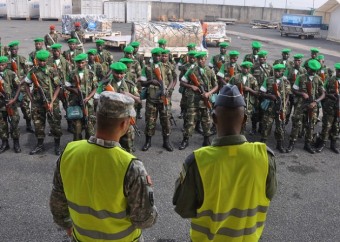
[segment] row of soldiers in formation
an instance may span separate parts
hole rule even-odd
[[[133,42],[124,49],[124,57],[115,63],[112,54],[104,49],[104,40],[96,40],[96,49],[89,49],[86,54],[77,46],[80,41],[78,34],[76,39],[72,38],[68,40],[69,50],[61,52],[61,45],[57,43],[46,45],[46,38],[35,38],[35,51],[30,53],[28,61],[18,53],[19,41],[13,41],[8,46],[9,52],[0,57],[0,73],[3,86],[1,112],[1,142],[0,153],[9,149],[8,137],[10,133],[14,141],[14,152],[20,152],[18,123],[20,119],[16,108],[20,106],[26,121],[27,132],[35,132],[38,142],[30,154],[36,154],[44,151],[45,125],[47,118],[55,141],[55,154],[60,155],[61,120],[60,99],[67,114],[68,130],[73,133],[73,140],[82,139],[82,131],[85,130],[85,138],[89,138],[94,132],[96,99],[103,90],[117,91],[132,97],[136,103],[137,118],[141,118],[141,100],[146,98],[145,116],[146,124],[144,133],[146,138],[142,150],[147,151],[151,146],[151,139],[154,134],[158,114],[162,125],[163,147],[169,151],[174,151],[170,141],[171,123],[174,119],[171,113],[171,96],[177,81],[176,66],[171,54],[166,48],[166,39],[159,40],[159,47],[152,50],[152,58],[145,63],[143,56],[138,53],[139,42]],[[184,119],[183,136],[179,149],[185,149],[189,144],[189,139],[196,128],[203,134],[203,146],[210,145],[209,136],[214,132],[211,126],[213,115],[211,111],[215,95],[222,86],[228,84],[237,85],[245,99],[247,112],[251,118],[252,128],[248,134],[261,133],[261,141],[265,143],[275,120],[275,137],[277,141],[277,149],[281,152],[291,152],[300,131],[305,133],[305,149],[311,153],[321,152],[328,138],[331,140],[331,149],[337,153],[336,140],[339,130],[339,119],[338,115],[340,66],[336,64],[334,77],[330,68],[325,67],[323,57],[316,48],[311,49],[311,58],[300,64],[304,55],[298,54],[294,55],[294,61],[289,60],[290,49],[282,49],[282,59],[275,61],[272,67],[266,62],[268,52],[261,50],[261,42],[252,42],[252,53],[245,56],[244,60],[239,66],[238,61],[239,51],[227,51],[228,43],[220,43],[220,54],[212,57],[208,67],[206,64],[207,52],[195,52],[196,44],[188,43],[188,54],[181,56],[177,65],[180,72],[181,114]],[[133,152],[135,120],[131,119],[131,128],[121,141],[122,146],[129,152]],[[323,126],[321,135],[317,143],[313,145],[313,133],[319,110],[323,106]],[[288,123],[291,113],[293,125],[288,148],[283,148],[284,125]],[[42,50],[44,41],[48,51]],[[35,129],[31,125],[32,117]]]

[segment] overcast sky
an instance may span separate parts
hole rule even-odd
[[[159,0],[157,1],[166,2],[172,2],[195,3],[217,4],[236,5],[241,5],[262,7],[266,6],[267,7],[281,8],[285,8],[287,3],[287,8],[294,9],[309,9],[313,8],[313,4],[315,9],[319,7],[326,2],[328,1],[326,0],[237,0],[239,1],[231,0]]]

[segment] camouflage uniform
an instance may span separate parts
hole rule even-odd
[[[331,77],[333,76],[333,70],[325,65],[322,65],[321,69],[317,72],[317,73],[320,77],[323,83]]]
[[[85,37],[85,32],[82,30],[74,30],[72,31],[71,32],[71,39],[75,39],[79,42],[80,41],[81,43],[79,44],[84,44],[86,42]]]
[[[58,43],[58,34],[56,33],[48,33],[50,34],[46,34],[44,37],[44,43],[46,47],[47,51],[48,50],[52,49],[50,48],[53,44]]]
[[[145,65],[144,56],[144,55],[139,53],[135,53],[137,54],[134,54],[134,59],[136,59],[139,63],[142,69]]]
[[[282,59],[275,60],[273,64],[273,66],[277,64],[284,64],[286,67],[287,68],[290,66],[294,66],[294,65],[293,61],[288,60],[284,60],[281,58]]]
[[[110,64],[112,63],[114,59],[113,60],[113,56],[109,51],[105,50],[102,50],[102,51],[97,53],[96,57],[98,57],[99,61],[103,67],[104,73],[107,73],[109,69]]]
[[[73,70],[70,75],[68,80],[65,84],[67,88],[77,88],[76,80],[75,76],[79,77],[80,83],[80,88],[82,92],[84,100],[94,89],[98,88],[97,87],[97,78],[93,72],[86,68],[82,72],[77,69]],[[85,137],[86,139],[93,135],[94,135],[94,128],[96,117],[95,119],[94,101],[92,97],[85,105],[88,111],[88,115],[87,126],[85,124],[83,116],[83,120],[79,119],[73,120],[74,133],[73,140],[79,140],[83,138],[81,134],[84,127],[85,131]],[[74,92],[70,91],[69,97],[68,102],[69,100],[69,106],[80,106],[81,99],[79,94],[75,94]]]
[[[90,71],[94,72],[97,78],[98,82],[102,80],[104,77],[106,73],[105,74],[103,66],[100,63],[96,62],[92,62],[91,64],[88,60],[88,64],[87,66]]]
[[[75,67],[75,61],[72,59],[77,56],[77,55],[82,53],[82,51],[78,49],[72,50],[69,49],[69,50],[64,51],[62,55],[71,65],[71,69],[74,69]]]
[[[251,53],[252,54],[246,54],[244,58],[244,62],[247,61],[248,61],[254,64],[259,62],[258,57],[258,55],[255,55]]]
[[[220,69],[217,73],[217,78],[219,81],[219,88],[222,88],[223,84],[224,86],[224,82],[227,83],[228,83],[233,76],[239,73],[241,73],[241,67],[236,63],[227,62],[223,64]]]
[[[142,72],[141,66],[139,61],[138,60],[134,58],[134,61],[128,69],[128,71],[126,79],[134,82],[136,87],[137,87],[139,94],[141,93],[142,89],[141,83],[137,80],[140,80]],[[141,119],[141,116],[142,102],[138,103],[135,103],[135,107],[137,114],[137,118],[140,117]]]
[[[155,223],[157,216],[157,210],[154,205],[153,196],[153,189],[147,179],[148,174],[142,162],[137,159],[133,159],[130,164],[125,176],[125,178],[122,183],[127,202],[127,211],[129,211],[129,215],[131,222],[135,227],[142,228],[146,228],[151,226]],[[70,229],[72,226],[72,222],[68,208],[68,205],[64,189],[60,168],[62,156],[60,156],[57,162],[53,180],[53,187],[50,198],[50,207],[53,217],[54,222],[64,229]],[[89,140],[89,144],[94,144],[105,148],[105,150],[115,147],[120,147],[119,143],[113,141],[109,141],[98,139],[92,136]],[[144,241],[142,236],[137,240],[140,242]],[[73,241],[77,241],[74,238]]]
[[[209,67],[213,69],[214,71],[214,73],[218,73],[218,72],[223,64],[227,62],[229,62],[229,56],[227,54],[221,55],[223,54],[220,54],[213,56],[211,59],[209,63]]]
[[[284,138],[284,121],[280,119],[280,111],[283,111],[283,115],[285,116],[286,108],[286,102],[291,89],[289,81],[285,77],[277,78],[273,76],[266,79],[262,85],[260,89],[261,92],[275,96],[273,88],[273,84],[276,83],[278,87],[278,91],[281,99],[281,107],[279,107],[277,102],[265,97],[264,100],[268,100],[270,102],[267,110],[263,110],[263,117],[261,121],[263,124],[261,141],[265,143],[267,139],[271,132],[272,126],[275,120],[275,138],[278,143],[279,151],[281,148],[284,153],[282,146]]]
[[[180,86],[179,91],[182,95],[180,102],[181,114],[183,119],[185,120],[185,116],[187,111],[187,98],[185,92],[186,94],[186,88],[182,86]],[[179,66],[180,71],[179,80],[184,76],[187,71],[188,70],[190,69],[192,65],[196,65],[196,63],[192,64],[188,62],[183,65]]]
[[[13,116],[10,117],[11,121],[8,124],[8,116],[5,105],[7,101],[15,97],[16,92],[20,86],[20,82],[18,76],[13,71],[9,70],[5,70],[4,72],[0,72],[0,81],[2,84],[6,93],[4,98],[0,93],[0,138],[3,140],[9,140],[9,132],[14,140],[18,140],[20,136],[20,132],[19,125],[20,117],[18,111],[18,103],[16,102],[10,107],[13,111]],[[10,130],[9,126],[10,124]]]

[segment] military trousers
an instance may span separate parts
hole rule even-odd
[[[17,107],[12,107],[13,112],[13,116],[8,117],[7,111],[0,111],[0,137],[2,140],[7,139],[9,138],[9,134],[11,134],[11,137],[14,139],[19,139],[20,135],[20,133],[19,124],[20,118]]]
[[[271,132],[274,121],[275,123],[275,128],[274,135],[276,140],[278,141],[282,141],[284,138],[284,128],[283,130],[284,121],[280,121],[279,116],[274,110],[271,110],[271,112],[267,112],[265,111],[263,112],[262,125],[262,139],[267,139]]]
[[[185,116],[183,138],[187,138],[191,137],[193,132],[195,128],[197,117],[201,117],[201,124],[203,132],[203,136],[210,136],[211,117],[210,110],[207,108],[189,107],[191,108],[187,108],[187,112]]]
[[[162,102],[152,102],[149,100],[146,101],[145,114],[145,120],[146,124],[145,129],[145,135],[148,136],[153,136],[155,133],[156,123],[159,115],[160,122],[162,129],[162,135],[165,136],[169,136],[171,132],[170,115],[170,107],[166,107]]]
[[[336,118],[336,112],[335,108],[331,107],[323,107],[322,127],[322,129],[320,137],[323,141],[325,141],[329,139],[333,141],[335,141],[339,134],[339,121],[337,116]]]

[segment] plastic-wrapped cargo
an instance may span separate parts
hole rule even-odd
[[[231,38],[229,37],[227,37],[226,28],[226,24],[223,22],[204,22],[207,24],[208,28],[208,33],[206,37],[206,40],[208,44],[211,43],[218,45],[216,44],[223,42],[231,42]]]
[[[187,52],[187,44],[192,43],[196,43],[197,47],[200,47],[203,36],[202,28],[200,22],[137,22],[133,23],[132,30],[132,41],[138,41],[141,43],[139,51],[143,53],[147,57],[149,57],[151,49],[158,46],[158,39],[167,39],[167,46],[166,48],[170,50],[175,57]]]
[[[39,18],[39,0],[7,0],[6,5],[7,3],[7,18],[9,19],[20,18],[24,18],[28,19],[33,18]]]
[[[56,19],[60,20],[64,14],[72,14],[72,0],[40,0],[39,5],[40,3],[40,19]]]
[[[70,34],[73,29],[74,31],[74,23],[76,22],[80,22],[83,30],[87,33],[106,32],[111,32],[112,30],[112,23],[105,15],[89,14],[65,14],[67,15],[62,15],[62,34]]]
[[[104,15],[106,15],[108,19],[109,19],[114,22],[123,23],[127,22],[126,21],[126,2],[120,1],[105,1],[104,4]]]

